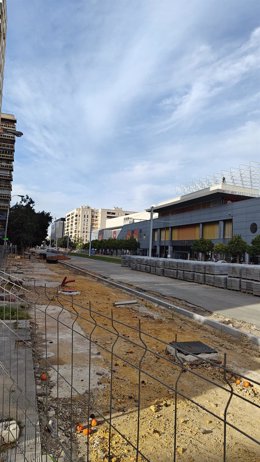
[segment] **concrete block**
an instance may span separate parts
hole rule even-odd
[[[177,278],[181,280],[183,280],[183,272],[184,274],[183,270],[179,270],[178,268],[177,273]]]
[[[165,259],[156,259],[156,264],[154,265],[158,268],[164,268]]]
[[[184,261],[183,260],[182,267],[183,265],[183,270],[188,271],[192,271],[192,262],[188,260]]]
[[[260,296],[260,282],[255,282],[254,280],[253,285],[253,295],[258,296]]]
[[[184,270],[185,268],[184,269],[186,261],[184,260],[177,260],[177,266],[178,270]]]
[[[146,266],[147,265],[142,264],[138,266],[140,266],[140,271],[145,272]]]
[[[194,280],[194,272],[190,271],[184,271],[183,278],[185,281],[189,281],[193,282]]]
[[[256,281],[260,281],[260,266],[256,265],[243,265],[241,271],[241,279],[247,279]]]
[[[156,274],[156,270],[155,266],[151,266],[151,271],[150,269],[151,274]]]
[[[156,259],[154,258],[150,258],[149,260],[149,264],[151,267],[155,267],[156,265]]]
[[[246,279],[241,279],[241,292],[249,293],[252,294],[253,292],[253,281]]]
[[[205,277],[205,284],[210,285],[214,285],[215,276],[211,274],[206,274]]]
[[[205,284],[205,274],[201,273],[194,273],[194,282],[197,283],[201,284]]]
[[[194,271],[197,273],[205,273],[206,266],[204,262],[194,262]]]
[[[151,266],[147,265],[145,265],[145,271],[146,273],[150,273],[151,271]]]
[[[156,275],[163,276],[164,274],[164,269],[162,268],[156,268]]]
[[[164,276],[172,278],[177,278],[177,270],[175,269],[176,270],[168,269],[164,269]]]
[[[241,275],[242,265],[238,264],[228,264],[228,276],[230,277],[237,278],[241,278]]]
[[[169,264],[169,268],[172,269],[177,269],[178,266],[176,265],[178,264],[176,260],[171,260],[171,258],[168,262]]]
[[[241,285],[241,280],[238,278],[234,278],[228,277],[227,280],[227,288],[231,290],[235,290],[240,291]]]
[[[216,274],[228,275],[228,265],[225,263],[218,263],[212,262],[211,264],[209,263],[206,264],[206,273],[209,274],[218,275]]]
[[[227,275],[215,275],[214,278],[214,286],[217,287],[225,289],[227,288]]]

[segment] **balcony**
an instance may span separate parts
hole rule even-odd
[[[13,176],[11,172],[9,171],[1,171],[0,169],[0,180],[2,179],[11,181],[13,180]]]
[[[14,161],[14,152],[10,152],[6,150],[0,150],[0,161],[3,160],[7,160]]]
[[[14,151],[15,149],[15,148],[14,144],[0,143],[0,149],[9,150]],[[1,139],[1,134],[0,137]]]
[[[1,159],[0,162],[0,167],[1,171],[2,169],[6,170],[13,171],[13,164],[12,162],[8,163],[1,162]]]

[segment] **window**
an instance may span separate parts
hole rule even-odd
[[[258,228],[256,223],[252,223],[250,226],[250,229],[251,233],[254,233],[252,234],[256,233]]]

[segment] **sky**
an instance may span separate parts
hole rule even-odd
[[[8,23],[4,89],[2,111],[15,114],[17,118],[17,128],[25,134],[17,139],[15,156],[13,194],[28,194],[36,203],[36,209],[48,211],[56,218],[81,205],[89,205],[94,208],[111,208],[117,206],[127,210],[139,211],[176,196],[182,186],[191,184],[200,179],[259,160],[260,142],[260,4],[259,0],[111,0],[7,0]]]

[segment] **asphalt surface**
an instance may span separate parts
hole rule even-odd
[[[260,329],[260,298],[255,296],[225,289],[217,288],[211,286],[198,284],[132,270],[115,263],[100,261],[75,256],[71,256],[70,263],[88,271],[94,272],[118,282],[130,284],[140,290],[151,291],[159,295],[168,296],[183,300],[191,304],[226,317],[253,324]]]

